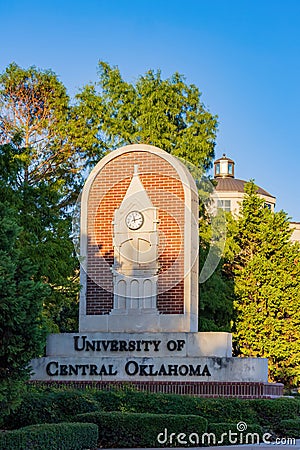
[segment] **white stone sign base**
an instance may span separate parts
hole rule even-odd
[[[267,383],[268,377],[267,359],[259,358],[231,358],[231,333],[165,333],[91,333],[53,334],[48,337],[46,357],[33,360],[31,380],[52,381],[119,381],[129,382],[143,381],[156,382],[160,381],[229,382],[254,382]]]
[[[266,382],[267,376],[267,359],[249,358],[186,357],[182,358],[178,357],[172,358],[152,357],[134,358],[126,357],[122,358],[102,357],[81,358],[67,357],[46,357],[33,361],[35,375],[32,376],[32,380],[59,381],[133,381],[204,381],[212,381],[253,382]]]

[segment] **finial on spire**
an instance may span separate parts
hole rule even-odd
[[[138,164],[134,164],[134,170],[133,175],[138,175]]]

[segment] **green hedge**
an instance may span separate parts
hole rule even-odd
[[[231,423],[209,423],[208,426],[207,433],[203,437],[202,444],[206,446],[207,445],[234,445],[255,444],[259,443],[263,434],[263,430],[259,425],[247,424],[243,422],[229,424]]]
[[[295,399],[287,398],[278,398],[280,399],[266,400],[260,399],[251,401],[252,408],[256,411],[259,420],[258,423],[263,426],[271,428],[276,431],[279,423],[283,420],[294,419],[300,418],[299,415],[300,411],[299,404]]]
[[[7,418],[5,422],[5,426],[10,429],[16,429],[36,424],[66,422],[77,413],[84,413],[99,410],[99,406],[98,402],[94,400],[90,394],[83,391],[57,391],[49,392],[45,391],[43,392],[27,392],[20,406],[11,414]]]
[[[118,411],[142,413],[167,414],[177,414],[198,415],[207,418],[208,422],[215,422],[219,421],[232,423],[242,420],[248,423],[257,423],[258,419],[256,411],[252,408],[248,401],[232,398],[202,398],[169,394],[162,394],[144,393],[133,391],[121,391],[111,392],[95,391],[93,395],[94,399],[97,400],[100,409],[104,411]]]
[[[70,420],[74,413],[82,413],[98,411],[113,411],[162,414],[176,414],[199,415],[207,418],[209,422],[236,422],[242,420],[248,423],[257,423],[258,419],[255,411],[249,406],[248,402],[237,399],[212,399],[166,394],[143,393],[134,391],[122,391],[108,392],[96,390],[88,390],[84,391],[76,390],[45,390],[25,393],[22,403],[13,414],[7,417],[5,426],[10,429],[15,429],[33,424],[44,423],[55,423]]]
[[[300,438],[300,419],[289,419],[285,420],[281,420],[278,425],[277,429],[280,436],[287,438]]]
[[[22,450],[35,449],[42,450],[79,450],[96,447],[98,438],[98,428],[95,424],[89,423],[61,423],[59,424],[49,424],[35,425],[12,431],[0,432],[0,450]]]
[[[277,427],[281,420],[292,419],[300,419],[300,401],[288,398],[269,400],[244,400],[232,398],[201,398],[168,394],[144,393],[130,390],[105,392],[94,389],[79,390],[71,389],[38,389],[34,388],[25,393],[22,403],[11,415],[6,417],[4,427],[12,430],[33,424],[67,422],[76,414],[91,412],[103,412],[116,411],[130,413],[173,414],[196,415],[206,418],[209,423],[237,423],[242,420],[248,424],[258,424],[276,433]]]
[[[161,447],[171,447],[182,446],[177,437],[181,432],[186,435],[187,444],[184,446],[195,446],[195,442],[188,442],[188,437],[192,434],[202,435],[207,430],[207,420],[201,417],[192,415],[152,414],[127,413],[113,412],[109,413],[105,412],[99,412],[97,413],[88,413],[75,416],[74,420],[77,422],[87,422],[97,424],[99,428],[99,446],[108,448]],[[184,439],[182,434],[180,440]],[[172,432],[176,434],[171,436]]]

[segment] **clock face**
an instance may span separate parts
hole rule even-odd
[[[138,211],[130,211],[126,217],[125,222],[128,228],[132,230],[138,230],[142,226],[144,222],[144,218],[142,213]]]

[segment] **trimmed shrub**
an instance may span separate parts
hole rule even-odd
[[[97,391],[93,393],[94,397],[98,402],[101,410],[106,411],[114,411],[161,414],[176,414],[199,415],[206,418],[210,422],[215,422],[219,421],[232,423],[242,420],[248,423],[257,423],[258,419],[256,411],[252,408],[248,401],[232,398],[201,398],[168,394],[162,394],[144,393],[133,391],[125,391],[109,392]]]
[[[175,437],[182,433],[186,436],[196,433],[201,436],[207,430],[207,420],[199,416],[187,415],[157,414],[124,413],[116,412],[109,413],[105,412],[97,412],[78,415],[73,419],[77,422],[87,422],[97,424],[99,428],[99,446],[108,448],[161,447],[171,447],[182,446],[182,443]],[[195,442],[191,442],[189,446],[195,446]],[[189,444],[188,440],[185,445]],[[171,436],[172,433],[176,434]],[[183,439],[181,434],[181,440]]]
[[[117,411],[127,413],[174,414],[194,415],[206,418],[209,423],[237,423],[241,421],[251,424],[257,424],[263,426],[269,431],[276,433],[277,427],[281,420],[300,418],[300,401],[288,398],[269,400],[264,399],[256,400],[250,400],[231,398],[200,398],[181,395],[146,393],[130,390],[102,391],[94,389],[81,390],[77,389],[43,389],[31,388],[24,396],[22,403],[13,413],[7,416],[3,424],[7,429],[14,429],[38,423],[55,423],[69,421],[76,414],[91,412]]]
[[[53,400],[55,403],[55,409],[59,412],[61,420],[66,421],[70,418],[74,416],[74,414],[92,412],[99,410],[99,406],[98,401],[94,400],[92,396],[83,391],[60,391],[62,392],[57,392]]]
[[[81,413],[96,411],[99,409],[99,405],[97,401],[93,400],[92,396],[82,391],[56,391],[52,392],[27,392],[21,404],[14,413],[8,416],[5,421],[5,426],[10,429],[15,429],[35,424],[50,423],[55,423],[67,421],[76,414]]]
[[[300,419],[288,419],[286,420],[281,420],[278,425],[277,430],[280,435],[281,436],[287,438],[300,438]]]
[[[298,402],[293,399],[287,398],[279,398],[281,399],[265,400],[252,400],[251,403],[252,407],[256,412],[259,418],[259,424],[268,428],[276,430],[278,425],[282,420],[295,419],[299,418],[299,406]]]
[[[81,450],[89,448],[94,448],[97,446],[98,434],[98,428],[95,424],[89,423],[62,423],[58,424],[45,424],[26,427],[18,430],[1,432],[0,435],[0,450],[26,450],[30,449],[45,450]]]
[[[216,423],[220,422],[237,423],[242,420],[248,424],[254,423],[252,424],[258,423],[258,419],[257,414],[250,406],[248,401],[234,398],[198,398],[197,401],[197,414],[198,414],[207,419],[209,423]]]
[[[99,411],[124,411],[131,412],[131,406],[128,407],[127,397],[127,393],[121,390],[113,391],[109,391],[93,390],[89,392],[97,402],[99,406]]]
[[[59,421],[56,416],[59,416],[59,412],[55,410],[55,408],[53,405],[54,393],[47,393],[29,392],[25,394],[21,404],[19,406],[14,412],[8,416],[4,424],[7,428],[12,429],[24,427],[31,425],[45,423],[53,423]]]
[[[247,424],[243,422],[237,423],[209,423],[208,426],[207,433],[203,435],[203,439],[201,444],[205,445],[232,445],[255,444],[259,443],[263,434],[263,430],[259,425]]]

